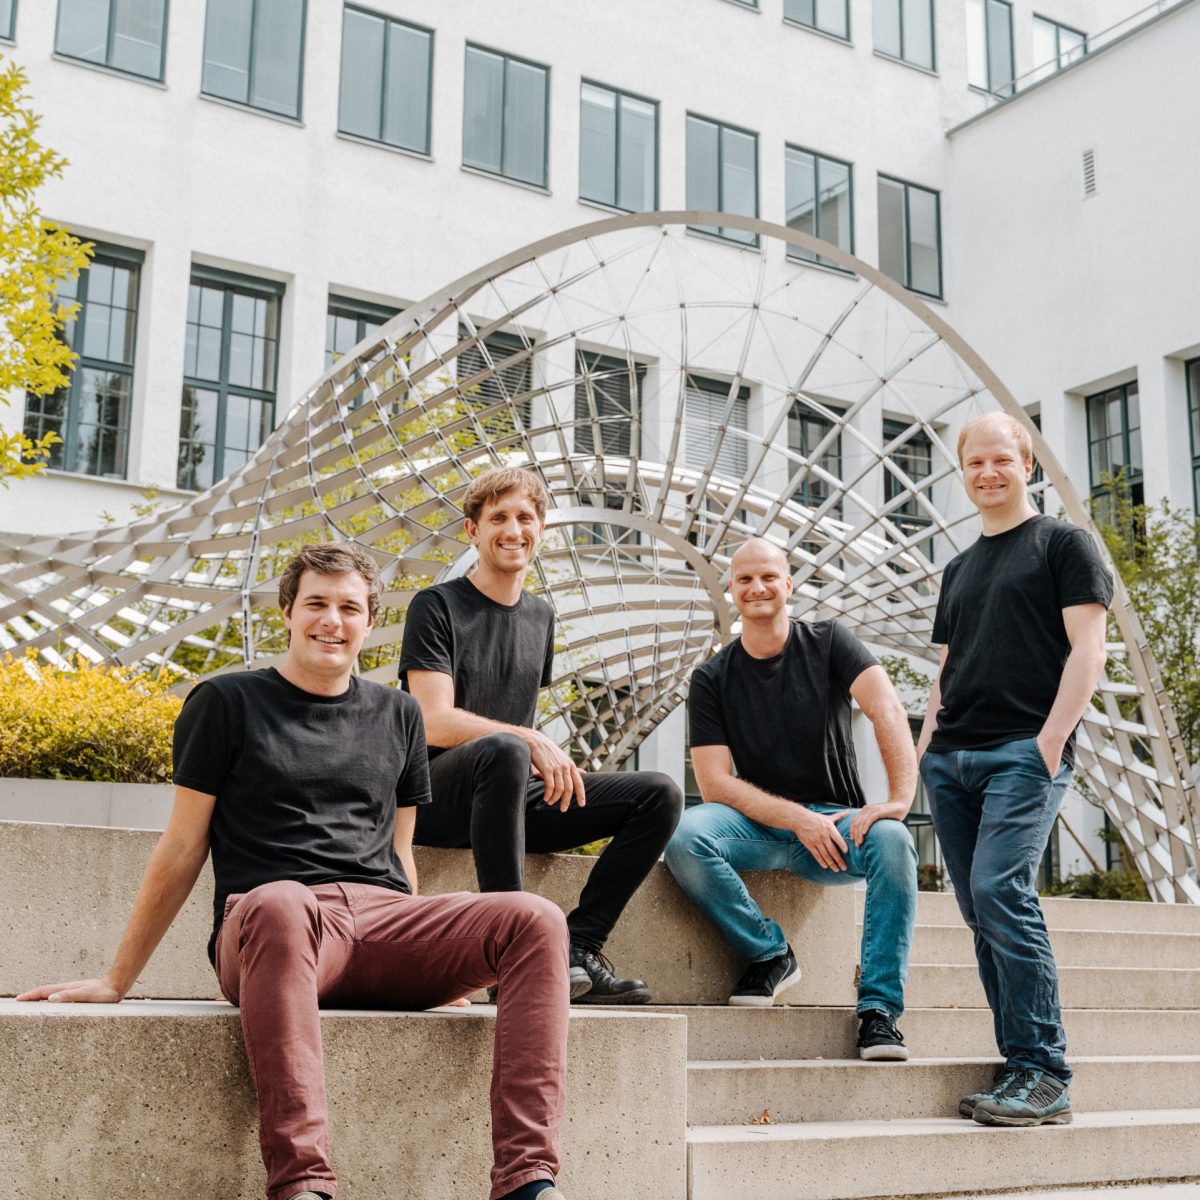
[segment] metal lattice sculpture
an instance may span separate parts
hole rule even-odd
[[[873,646],[936,663],[929,639],[941,566],[978,535],[977,515],[962,493],[953,446],[958,427],[971,415],[999,408],[1025,419],[1018,405],[987,367],[936,315],[890,279],[834,247],[785,228],[720,213],[672,213],[613,218],[539,242],[481,269],[407,309],[335,365],[296,405],[249,463],[189,503],[120,528],[73,536],[0,538],[0,642],[7,648],[33,647],[50,660],[73,653],[177,675],[182,686],[196,674],[272,661],[286,649],[275,601],[277,573],[302,541],[353,538],[377,554],[389,592],[361,664],[368,677],[394,679],[405,606],[416,588],[469,568],[474,551],[462,540],[459,503],[469,479],[494,463],[528,464],[544,478],[554,505],[532,585],[554,604],[560,624],[557,677],[544,707],[544,725],[594,768],[618,766],[684,697],[689,673],[732,635],[735,615],[722,588],[733,546],[755,533],[785,548],[794,574],[796,614],[837,617]],[[1119,580],[1109,670],[1079,732],[1078,772],[1123,837],[1156,900],[1198,902],[1194,785],[1155,667]],[[1031,427],[1044,479],[1077,525],[1090,519],[1048,447]]]

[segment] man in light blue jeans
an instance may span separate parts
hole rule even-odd
[[[741,545],[732,560],[729,590],[742,619],[742,634],[694,672],[687,701],[693,766],[705,802],[685,813],[666,851],[666,862],[678,882],[749,964],[730,997],[729,1004],[766,1006],[800,978],[799,966],[780,926],[761,912],[738,873],[780,868],[822,885],[867,881],[858,1002],[860,1056],[868,1059],[903,1060],[909,1055],[895,1021],[902,1015],[916,899],[916,853],[904,823],[915,789],[915,759],[907,716],[886,673],[862,643],[835,621],[804,622],[790,619],[786,608],[793,584],[782,550],[761,538]],[[858,776],[851,730],[851,697],[872,721],[888,776],[889,800],[867,805]]]
[[[1105,659],[1106,610],[1113,596],[1112,580],[1088,531],[1036,513],[1026,493],[1033,466],[1030,434],[1015,417],[993,412],[969,420],[959,434],[958,453],[967,495],[981,512],[983,535],[944,568],[932,639],[943,646],[940,670],[932,690],[917,752],[933,821],[962,916],[974,935],[980,977],[994,1020],[997,1047],[1004,1059],[990,1089],[963,1097],[958,1112],[986,1125],[1021,1126],[1070,1123],[1069,1081],[1056,968],[1035,886],[1037,867],[1071,774],[1075,729],[1089,702]]]

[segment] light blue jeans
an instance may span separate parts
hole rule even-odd
[[[735,951],[750,962],[763,961],[783,953],[788,945],[780,925],[765,916],[750,895],[738,872],[784,870],[820,885],[843,885],[867,880],[857,1012],[878,1008],[897,1018],[902,1014],[916,904],[916,852],[908,830],[900,821],[885,819],[874,822],[860,848],[849,837],[853,810],[823,805],[809,805],[814,812],[844,814],[836,824],[847,845],[846,870],[836,872],[821,866],[793,832],[754,822],[729,806],[705,802],[686,811],[664,854],[669,868],[683,890],[717,926]]]
[[[925,753],[920,764],[934,826],[962,916],[973,934],[980,978],[993,1015],[997,1048],[1010,1065],[1046,1071],[1068,1083],[1072,1073],[1065,1059],[1065,1036],[1061,1020],[1057,972],[1035,885],[1038,866],[1072,770],[1062,764],[1052,779],[1034,737],[988,749]]]

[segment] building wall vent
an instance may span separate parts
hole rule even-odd
[[[1083,151],[1082,159],[1084,196],[1090,196],[1096,193],[1096,178],[1095,151],[1091,147]]]

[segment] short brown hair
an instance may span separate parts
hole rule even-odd
[[[326,542],[306,545],[293,557],[284,570],[279,580],[279,606],[285,614],[289,613],[295,601],[301,577],[306,569],[325,575],[336,575],[357,571],[366,581],[368,588],[368,616],[373,623],[381,606],[382,582],[378,566],[371,555],[354,542]]]
[[[1000,425],[1010,434],[1016,443],[1023,462],[1030,464],[1033,459],[1032,439],[1027,429],[1016,417],[1004,412],[997,411],[980,414],[968,420],[961,428],[957,441],[957,459],[962,467],[964,445],[969,434],[981,425],[990,424]]]
[[[464,517],[477,523],[484,506],[515,489],[532,502],[540,520],[545,521],[548,502],[548,494],[540,479],[530,471],[523,468],[498,467],[487,470],[470,483],[463,498],[462,506]]]

